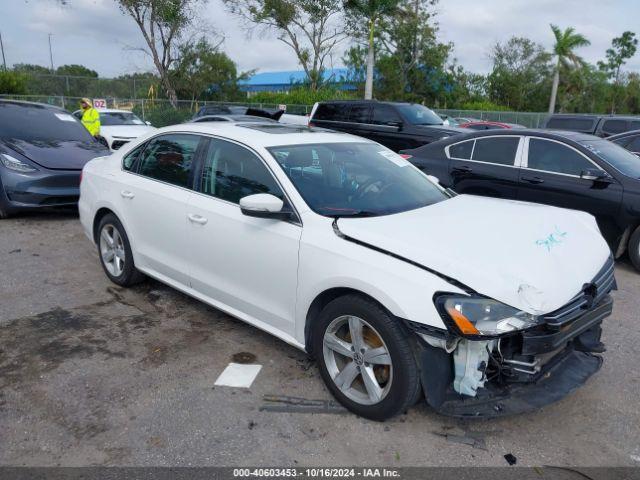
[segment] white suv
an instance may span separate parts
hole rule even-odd
[[[88,237],[97,245],[104,270],[113,283],[129,286],[149,275],[316,356],[325,383],[338,400],[355,413],[376,420],[384,420],[413,405],[422,393],[430,405],[443,414],[485,416],[521,412],[553,402],[586,381],[601,365],[600,325],[613,309],[609,291],[615,288],[611,255],[592,217],[586,213],[530,204],[449,193],[396,154],[381,145],[353,136],[299,126],[236,123],[223,125],[185,124],[164,128],[126,146],[111,156],[93,160],[85,166],[81,185],[80,218]]]

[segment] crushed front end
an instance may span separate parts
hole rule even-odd
[[[418,339],[417,357],[421,370],[423,388],[427,402],[441,414],[462,417],[490,417],[516,414],[537,409],[559,400],[586,382],[601,366],[602,358],[598,355],[606,350],[600,340],[602,321],[612,313],[613,303],[609,293],[616,288],[613,259],[611,257],[592,281],[584,286],[581,293],[560,309],[532,320],[517,313],[508,318],[510,326],[523,326],[504,333],[484,335],[483,331],[475,329],[481,322],[469,326],[467,332],[463,319],[456,319],[456,326],[445,333],[410,323]],[[442,302],[444,315],[454,317],[463,310],[454,310]],[[488,313],[491,300],[481,298],[476,300]],[[495,328],[500,329],[500,321]]]

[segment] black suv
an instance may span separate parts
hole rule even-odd
[[[468,130],[443,125],[443,121],[436,113],[424,106],[419,104],[372,101],[331,101],[316,103],[311,113],[309,125],[321,127],[353,134],[373,140],[397,152],[402,149],[413,148],[444,138],[461,133],[466,133]]]
[[[640,271],[640,159],[615,143],[590,135],[572,132],[556,132],[540,130],[494,130],[473,133],[444,140],[412,150],[401,151],[411,162],[426,173],[437,177],[442,185],[457,192],[534,202],[589,212],[596,218],[601,232],[617,258],[627,250],[634,266]]]
[[[628,116],[616,116],[610,115],[600,116],[596,115],[566,114],[555,114],[548,117],[544,123],[543,128],[557,130],[574,131],[584,133],[593,134],[602,137],[606,137],[632,130],[640,129],[640,117]]]

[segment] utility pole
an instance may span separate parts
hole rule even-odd
[[[2,38],[1,32],[0,34],[0,49],[2,53],[2,57],[4,70],[5,72],[7,69],[5,55],[3,43]]]
[[[52,35],[50,32],[48,35],[49,47],[50,57],[51,71],[52,75],[54,73],[54,69],[52,53],[52,48],[51,39]]]

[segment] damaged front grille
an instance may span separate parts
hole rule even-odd
[[[590,283],[584,285],[580,293],[564,306],[557,310],[543,316],[544,323],[550,327],[555,328],[561,328],[573,321],[595,305],[599,304],[605,296],[617,287],[614,274],[614,261],[611,255],[601,269]]]

